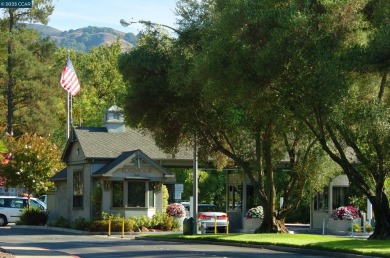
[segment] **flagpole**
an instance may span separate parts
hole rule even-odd
[[[60,83],[63,88],[67,91],[66,104],[66,139],[67,141],[70,137],[71,130],[71,126],[73,126],[73,118],[72,109],[73,103],[72,97],[76,95],[80,90],[80,85],[75,71],[70,59],[70,52],[68,49],[67,57],[67,61],[65,66],[61,75]]]
[[[70,135],[70,106],[69,108],[70,104],[70,100],[69,102],[70,97],[70,93],[68,92],[67,91],[66,104],[66,140],[68,140]]]
[[[70,103],[71,105],[70,100],[71,95],[68,90],[67,94],[66,103],[66,140],[68,140],[70,136],[70,122],[71,116],[70,109],[71,111]],[[70,57],[70,51],[68,48],[67,53],[67,61]]]

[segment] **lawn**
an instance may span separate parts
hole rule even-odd
[[[390,257],[390,241],[384,240],[375,240],[375,241],[358,238],[331,236],[327,236],[307,234],[227,234],[221,234],[193,235],[171,234],[158,235],[154,234],[146,234],[142,237],[147,237],[173,239],[202,240],[224,242],[233,242],[243,244],[250,244],[262,246],[267,245],[273,245],[293,247],[337,252],[357,254],[372,256]]]

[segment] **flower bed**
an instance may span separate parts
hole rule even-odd
[[[332,230],[341,231],[346,231],[354,225],[352,224],[356,224],[360,225],[361,223],[358,212],[353,206],[341,206],[332,212],[331,217],[328,221],[328,229]]]
[[[183,224],[186,213],[185,209],[183,205],[178,203],[172,203],[167,207],[166,212],[170,217],[171,215],[178,225],[178,230],[181,231],[183,230]]]
[[[263,207],[261,206],[256,206],[258,207],[254,207],[248,210],[244,219],[243,220],[243,232],[247,233],[251,233],[252,232],[261,225],[263,217],[264,217]]]
[[[258,207],[254,207],[248,210],[247,214],[246,212],[246,217],[247,219],[252,218],[259,218],[263,219],[264,215],[263,208],[262,206],[256,206]]]
[[[335,220],[352,220],[360,217],[357,210],[352,206],[341,206],[332,212],[332,218]]]
[[[182,204],[176,203],[172,203],[167,207],[166,212],[167,214],[173,217],[184,217],[186,216],[186,212],[184,206]]]

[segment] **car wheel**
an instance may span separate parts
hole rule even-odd
[[[6,226],[8,223],[7,219],[4,215],[0,214],[0,226]]]

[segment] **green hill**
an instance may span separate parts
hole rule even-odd
[[[38,24],[26,24],[27,28],[34,29],[38,31],[44,37],[49,37],[55,42],[58,47],[65,47],[69,49],[73,49],[79,51],[83,51],[87,52],[93,47],[104,45],[110,45],[115,42],[119,38],[121,45],[122,50],[127,50],[131,48],[136,44],[137,36],[132,33],[126,33],[109,28],[89,26],[85,28],[75,29],[77,30],[61,31],[49,26]]]

